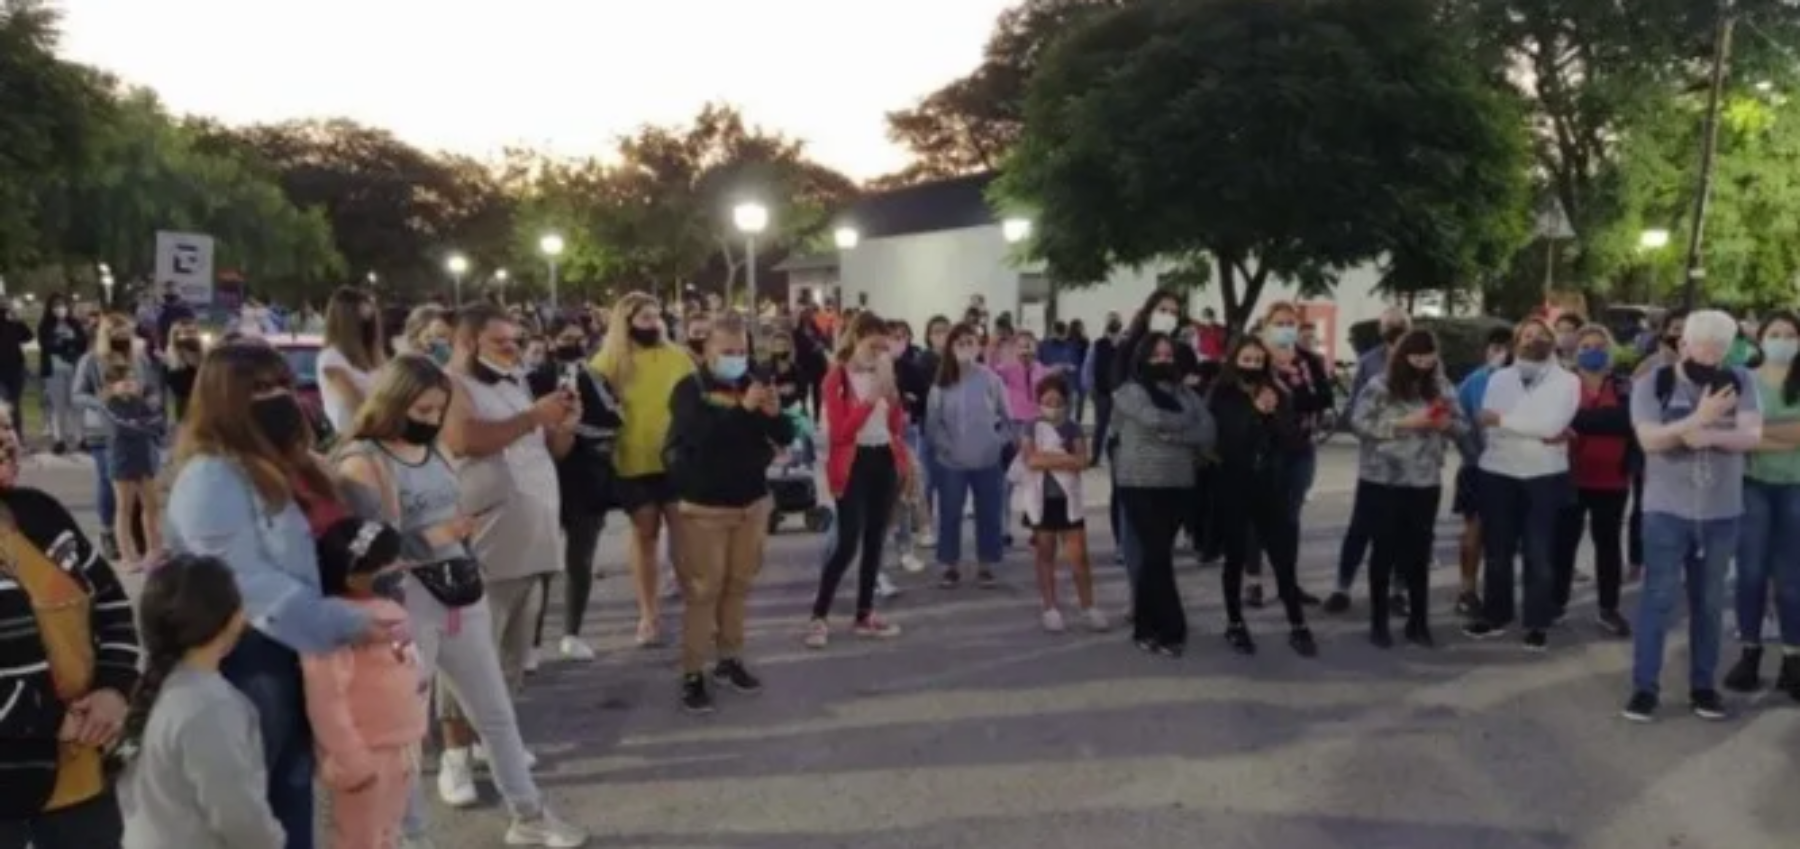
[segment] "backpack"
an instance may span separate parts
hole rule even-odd
[[[1658,367],[1653,376],[1653,390],[1661,411],[1666,412],[1675,387],[1676,377],[1673,366],[1665,365]],[[1715,382],[1708,389],[1715,388],[1728,384],[1736,392],[1743,392],[1736,368],[1722,367],[1720,373],[1724,378]]]

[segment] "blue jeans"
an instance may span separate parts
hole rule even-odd
[[[1744,483],[1744,511],[1736,554],[1735,605],[1737,626],[1741,642],[1759,646],[1763,641],[1763,628],[1771,579],[1775,586],[1775,604],[1782,642],[1789,646],[1800,647],[1800,485],[1764,483],[1747,478]]]
[[[299,658],[293,651],[254,630],[248,630],[221,665],[221,674],[251,701],[257,710],[267,773],[267,797],[272,812],[286,832],[286,849],[314,849],[314,800],[313,789],[315,766],[312,735],[305,708]]]
[[[1634,635],[1633,687],[1637,691],[1658,693],[1667,628],[1684,583],[1689,607],[1690,651],[1690,690],[1714,690],[1721,645],[1724,584],[1731,559],[1739,544],[1740,519],[1698,521],[1660,513],[1646,513],[1643,521],[1645,571]]]
[[[1574,495],[1566,472],[1530,478],[1516,478],[1482,471],[1478,484],[1484,553],[1484,621],[1496,627],[1513,623],[1518,611],[1515,598],[1515,560],[1522,560],[1523,608],[1522,625],[1527,631],[1548,630],[1556,617],[1554,552],[1558,519]]]
[[[91,446],[88,450],[94,464],[97,509],[104,533],[111,533],[115,523],[116,509],[115,496],[110,475],[108,451],[104,444]]]
[[[977,561],[984,566],[996,565],[1002,560],[1005,513],[1003,498],[1005,472],[996,465],[989,468],[970,470],[942,467],[938,468],[939,508],[937,515],[938,533],[936,552],[938,563],[945,568],[952,568],[960,564],[962,538],[961,525],[967,499],[972,496],[974,500]]]

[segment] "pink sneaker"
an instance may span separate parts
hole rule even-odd
[[[901,635],[901,628],[897,625],[887,622],[877,614],[872,612],[857,621],[853,629],[856,637],[867,639],[890,639]]]

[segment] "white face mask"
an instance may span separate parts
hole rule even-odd
[[[52,313],[55,318],[60,319],[66,318],[68,314],[68,309],[65,307],[60,306],[53,308]]]
[[[1166,334],[1173,332],[1179,323],[1177,317],[1173,314],[1158,311],[1152,314],[1147,323],[1148,329],[1152,332]]]
[[[975,362],[979,354],[978,350],[958,348],[954,350],[954,356],[959,363],[965,365]]]

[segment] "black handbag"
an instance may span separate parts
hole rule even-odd
[[[479,601],[484,597],[485,587],[477,561],[469,557],[461,557],[412,567],[409,572],[438,602],[448,608],[463,608]]]

